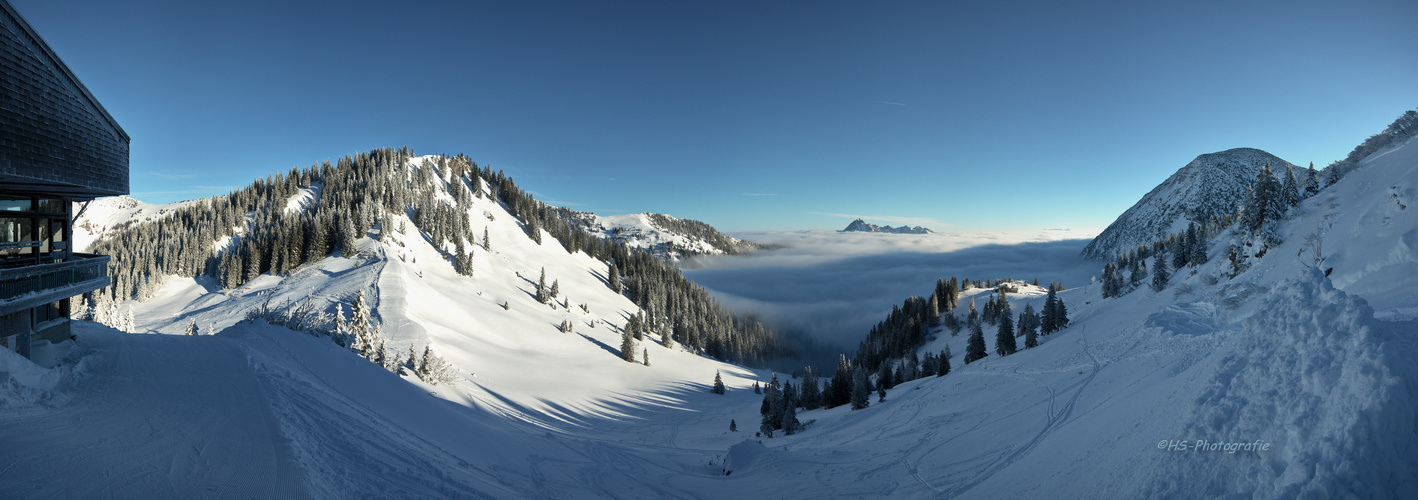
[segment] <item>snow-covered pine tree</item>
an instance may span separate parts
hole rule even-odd
[[[373,359],[374,353],[370,351],[375,345],[376,340],[373,327],[370,309],[365,301],[362,289],[357,294],[355,303],[352,308],[351,318],[348,326],[353,337],[353,343],[351,347],[359,354],[367,359]]]
[[[338,235],[339,249],[344,257],[348,258],[354,256],[356,252],[356,248],[355,244],[357,236],[353,221],[351,216],[347,215],[339,218],[338,228]]]
[[[417,372],[420,378],[426,381],[432,379],[432,369],[434,368],[433,353],[430,345],[426,345],[419,362],[417,366]],[[410,354],[412,355],[414,347],[410,346]]]
[[[339,345],[347,348],[352,347],[351,331],[350,332],[346,321],[342,303],[337,303],[334,318],[334,341]]]
[[[376,339],[369,350],[369,355],[365,357],[375,364],[384,367],[388,366],[386,345],[382,339]]]
[[[627,362],[635,362],[633,351],[635,345],[632,337],[629,332],[622,332],[622,343],[620,349],[622,359]]]
[[[1266,222],[1278,220],[1283,215],[1286,208],[1282,187],[1267,162],[1257,175],[1257,179],[1252,188],[1250,196],[1246,202],[1241,217],[1241,227],[1252,235],[1258,234]]]
[[[1050,287],[1042,310],[1041,327],[1041,333],[1045,335],[1058,331],[1060,327],[1057,322],[1057,315],[1056,310],[1059,302],[1054,289]]]
[[[623,288],[617,267],[613,260],[608,266],[608,277],[607,279],[609,288],[617,293],[622,293]]]
[[[490,251],[490,240],[488,230],[485,225],[484,232],[482,242],[482,246],[485,251]]]
[[[1154,259],[1152,288],[1154,292],[1160,292],[1165,289],[1170,276],[1170,272],[1167,267],[1167,261],[1162,258],[1162,254],[1158,253]]]
[[[721,375],[719,371],[716,371],[716,373],[713,385],[711,388],[711,392],[715,394],[725,394],[726,388],[722,381]]]
[[[648,350],[648,348],[643,348],[643,365],[648,367],[650,364]]]
[[[1191,221],[1186,232],[1188,257],[1187,258],[1187,263],[1195,268],[1206,262],[1206,239],[1203,235],[1203,229]]]
[[[552,284],[549,291],[549,299],[554,299],[560,296],[559,280],[553,280]]]
[[[951,371],[951,367],[949,359],[950,355],[948,349],[942,351],[937,358],[938,362],[936,376],[942,376],[947,374]]]
[[[1306,173],[1306,178],[1303,187],[1303,197],[1308,198],[1317,194],[1319,189],[1319,184],[1317,172],[1312,161],[1310,163]]]
[[[194,336],[198,334],[198,328],[195,322],[195,318],[191,318],[186,326],[184,330],[185,335]]]
[[[796,433],[801,429],[801,424],[796,415],[796,407],[792,404],[785,404],[779,426],[786,435],[791,435]]]
[[[1285,177],[1282,186],[1280,199],[1286,208],[1292,207],[1298,205],[1302,197],[1301,189],[1291,167],[1287,165],[1285,168]]]
[[[970,325],[970,332],[966,347],[965,362],[967,365],[975,361],[983,358],[987,356],[986,347],[983,338],[983,332],[980,323],[975,322]]]
[[[546,280],[546,274],[545,267],[542,267],[540,275],[535,292],[535,299],[539,302],[545,304],[550,300]]]

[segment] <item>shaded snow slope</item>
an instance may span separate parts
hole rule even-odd
[[[1233,214],[1238,204],[1245,200],[1260,168],[1267,162],[1283,177],[1284,166],[1297,167],[1264,151],[1248,148],[1237,148],[1220,152],[1200,155],[1145,195],[1090,242],[1083,252],[1084,256],[1096,260],[1116,258],[1119,254],[1142,244],[1148,244],[1187,227],[1188,221],[1203,223],[1213,216]]]

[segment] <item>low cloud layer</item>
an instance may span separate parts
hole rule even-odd
[[[937,278],[953,276],[974,279],[999,278],[1038,279],[1042,283],[1062,280],[1068,287],[1085,285],[1100,266],[1077,257],[1088,239],[1061,239],[1069,232],[1047,231],[1036,233],[953,233],[930,235],[861,234],[814,231],[810,232],[739,234],[734,235],[782,247],[747,256],[706,258],[687,263],[684,274],[711,291],[722,303],[738,312],[749,312],[781,329],[807,333],[811,338],[852,350],[872,326],[908,296],[929,294]]]

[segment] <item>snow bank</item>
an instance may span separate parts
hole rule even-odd
[[[751,440],[746,440],[730,447],[724,460],[723,471],[725,476],[730,475],[735,471],[747,471],[758,461],[769,453],[768,449],[759,442]]]
[[[1398,372],[1413,352],[1400,338],[1386,339],[1382,332],[1390,327],[1374,320],[1372,310],[1363,299],[1339,291],[1315,268],[1276,287],[1244,324],[1247,332],[1198,393],[1180,438],[1192,443],[1269,443],[1267,451],[1175,451],[1145,496],[1219,497],[1236,492],[1252,492],[1256,498],[1413,498],[1418,495],[1418,444],[1414,437],[1413,378]]]
[[[62,379],[63,374],[61,370],[56,368],[44,368],[6,348],[0,348],[0,408],[32,404],[47,399]]]

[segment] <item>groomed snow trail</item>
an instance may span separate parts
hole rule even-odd
[[[0,408],[0,442],[4,443],[0,456],[0,498],[306,498],[302,471],[291,459],[289,444],[282,436],[261,385],[247,367],[246,356],[233,340],[216,336],[182,337],[159,335],[129,335],[83,322],[75,331],[82,337],[82,362],[75,374],[82,380],[66,401],[57,401],[54,408]]]

